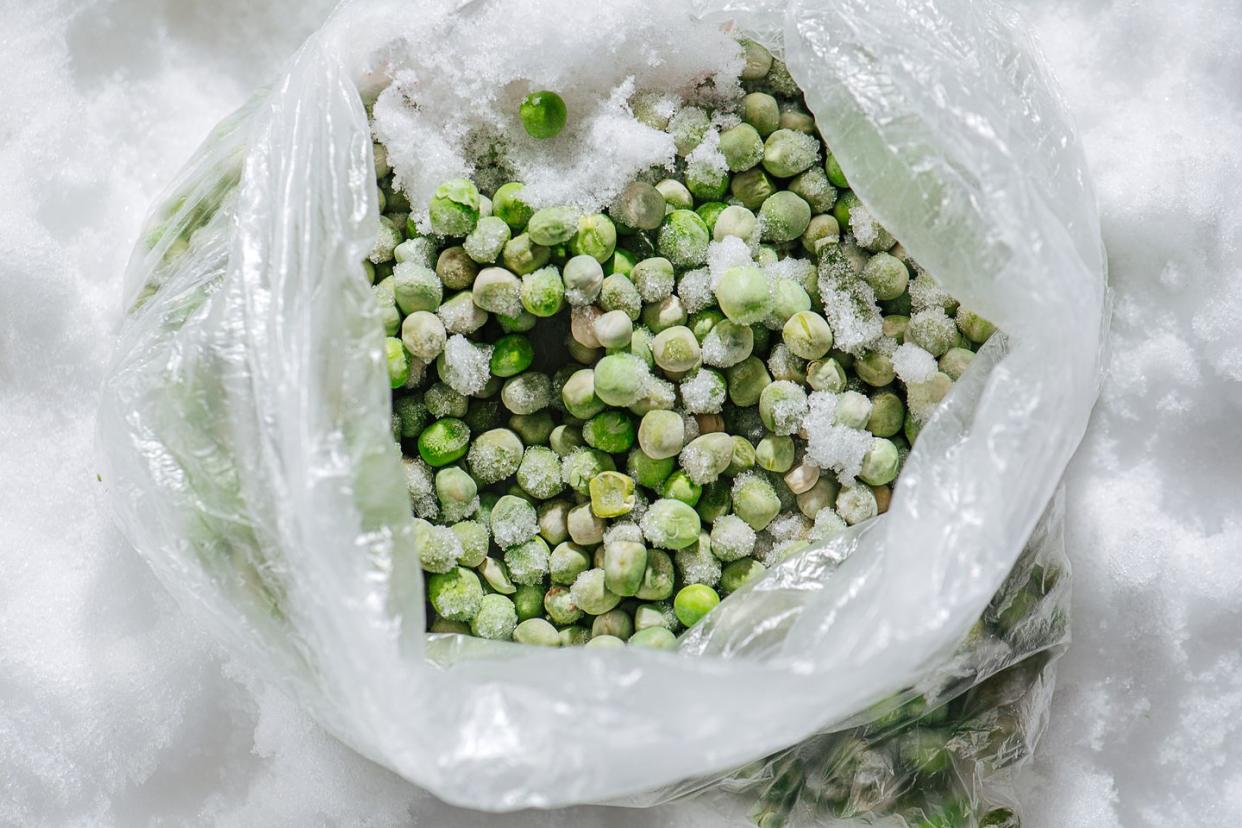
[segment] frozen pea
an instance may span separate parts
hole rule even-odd
[[[510,239],[502,248],[501,260],[504,267],[514,273],[520,275],[533,272],[546,265],[550,259],[551,251],[548,247],[535,243],[527,233],[522,233]]]
[[[492,535],[499,547],[506,549],[524,543],[535,535],[537,530],[537,514],[534,506],[525,499],[511,495],[501,496],[491,510],[489,518]]]
[[[667,216],[658,233],[657,244],[660,255],[677,267],[688,268],[699,266],[705,262],[710,238],[707,227],[701,217],[690,209],[676,209]]]
[[[631,271],[629,277],[634,284],[643,302],[651,303],[660,301],[671,296],[675,281],[673,264],[666,258],[657,256],[644,259],[638,262]]]
[[[605,404],[596,394],[595,388],[596,372],[588,367],[577,371],[567,380],[562,389],[561,394],[566,410],[573,416],[584,420],[594,416],[604,410]]]
[[[545,374],[528,371],[506,380],[501,390],[501,399],[506,408],[514,414],[532,414],[548,406],[551,402],[551,379]]]
[[[547,576],[549,569],[549,550],[545,541],[540,536],[536,535],[527,540],[506,549],[504,553],[504,560],[513,582],[518,585],[541,584]]]
[[[844,368],[835,358],[829,357],[824,359],[814,361],[807,365],[806,378],[807,383],[814,391],[825,391],[835,393],[841,393],[846,388],[846,376]]]
[[[618,649],[626,647],[626,642],[612,635],[598,635],[590,638],[585,645],[587,648],[604,650],[609,649]]]
[[[591,640],[590,631],[584,627],[579,625],[573,625],[562,628],[559,632],[560,647],[578,647],[587,645]]]
[[[834,216],[826,213],[812,216],[802,236],[801,241],[803,249],[814,258],[818,260],[822,252],[827,246],[838,244],[840,240],[840,233],[839,226]]]
[[[889,483],[896,478],[899,468],[899,459],[897,449],[891,441],[882,437],[875,437],[863,458],[861,470],[859,474],[860,479],[872,486],[881,486]]]
[[[756,405],[764,388],[773,381],[763,362],[756,357],[751,356],[725,370],[730,401],[736,406],[744,407]]]
[[[510,417],[508,425],[521,439],[525,445],[542,445],[546,444],[555,425],[554,420],[546,408],[535,413],[526,415],[516,414]]]
[[[874,495],[869,486],[854,484],[842,486],[837,496],[835,506],[837,514],[849,525],[855,525],[876,516],[878,512],[878,506]]]
[[[376,239],[369,257],[372,264],[381,264],[393,261],[395,248],[402,242],[402,234],[400,228],[387,216],[379,216]]]
[[[659,548],[676,550],[696,542],[701,526],[699,517],[693,508],[680,501],[662,498],[652,503],[644,515],[640,523],[644,536],[648,542]]]
[[[675,454],[662,458],[653,458],[642,449],[637,447],[630,451],[627,460],[627,472],[641,485],[653,490],[658,490],[663,482],[676,467]],[[672,412],[665,412],[677,418],[680,424],[681,418]],[[640,444],[641,442],[641,427],[640,429]],[[649,412],[645,417],[654,412]]]
[[[701,496],[702,489],[700,485],[694,482],[685,471],[679,469],[670,474],[661,484],[659,492],[662,497],[679,500],[692,507],[696,505]]]
[[[867,425],[867,430],[877,437],[891,437],[895,435],[901,430],[905,416],[905,407],[900,397],[891,391],[886,391],[875,395],[872,399],[872,406]]]
[[[537,508],[537,524],[539,535],[553,547],[569,540],[567,518],[571,505],[568,501],[561,499],[543,501]],[[559,469],[556,481],[560,484]]]
[[[835,481],[828,477],[821,476],[811,488],[804,492],[797,495],[796,501],[800,512],[808,518],[815,519],[823,509],[832,509],[835,503],[839,488]]]
[[[690,441],[682,450],[679,456],[679,463],[689,476],[691,480],[700,485],[704,485],[713,481],[729,467],[733,457],[734,445],[732,436],[722,432],[715,432],[701,435]]]
[[[521,308],[533,316],[543,318],[555,315],[561,308],[564,302],[564,286],[560,274],[554,266],[547,266],[522,276],[520,287],[520,300]]]
[[[553,586],[544,595],[544,609],[549,619],[556,624],[572,624],[583,616],[583,611],[576,602],[571,588],[560,586]]]
[[[612,221],[603,213],[580,216],[574,236],[569,241],[570,250],[573,254],[590,256],[602,264],[610,259],[614,252],[617,240],[616,228]]]
[[[727,595],[733,593],[747,584],[762,577],[766,570],[763,564],[753,558],[745,558],[729,564],[723,567],[719,585],[721,592]]]
[[[401,340],[394,337],[387,337],[385,341],[385,354],[387,371],[391,388],[399,388],[404,387],[410,377],[410,360]]]
[[[474,183],[466,179],[455,179],[445,182],[437,188],[429,204],[429,218],[434,232],[438,235],[454,237],[464,237],[473,229],[479,217],[480,201],[479,193]]]
[[[513,640],[519,643],[535,646],[552,647],[560,647],[561,643],[559,632],[553,625],[543,618],[530,617],[517,624],[512,634]]]
[[[483,591],[477,575],[473,571],[460,567],[456,567],[445,573],[431,574],[427,580],[427,592],[428,600],[438,615],[450,621],[468,622],[477,614],[483,599]]]
[[[431,269],[412,263],[401,263],[394,268],[392,287],[395,301],[403,314],[410,314],[416,311],[435,311],[441,303],[443,287],[439,278]]]
[[[574,425],[562,424],[554,427],[549,436],[549,445],[562,459],[585,445],[580,428]]]
[[[687,188],[696,199],[701,202],[717,200],[724,197],[728,189],[729,177],[727,167],[723,167],[713,162],[696,159],[687,164],[684,174],[685,183]]]
[[[777,101],[773,96],[760,92],[752,92],[743,97],[742,104],[742,118],[745,123],[753,127],[760,136],[767,137],[778,129],[780,125],[780,109]]]
[[[794,314],[809,310],[812,306],[811,298],[801,284],[792,279],[778,278],[771,285],[771,308],[763,323],[770,330],[781,329]]]
[[[972,311],[959,307],[955,316],[955,322],[957,327],[964,336],[976,345],[980,345],[987,341],[996,330],[995,325]]]
[[[804,199],[815,214],[826,214],[831,210],[835,203],[837,196],[837,190],[828,179],[824,170],[818,166],[813,166],[796,176],[789,182],[788,189]]]
[[[818,152],[818,143],[812,136],[786,129],[778,129],[767,136],[764,144],[763,167],[773,176],[779,178],[789,178],[805,170],[815,163]]]
[[[701,584],[693,584],[684,587],[678,592],[674,601],[674,610],[680,622],[687,627],[691,627],[696,624],[721,602],[719,596],[711,587]]]
[[[523,444],[516,434],[508,429],[493,429],[478,436],[469,449],[467,460],[471,473],[478,482],[484,485],[490,485],[515,473],[523,457]]]
[[[555,92],[548,90],[530,92],[521,102],[519,108],[519,118],[525,130],[530,136],[539,140],[545,140],[553,137],[560,133],[567,121],[567,108],[563,99]]]
[[[783,109],[780,115],[779,127],[809,134],[813,134],[816,129],[815,119],[807,113],[792,109]]]
[[[655,185],[656,190],[660,193],[666,204],[665,217],[674,209],[690,209],[693,205],[693,196],[683,183],[675,179],[668,178],[662,180]]]
[[[885,301],[894,299],[905,292],[909,281],[909,272],[900,260],[886,252],[876,252],[867,262],[862,271],[863,278],[872,288],[878,300]]]
[[[757,239],[758,220],[755,214],[746,207],[738,205],[729,205],[718,216],[712,231],[713,240],[720,242],[729,236],[735,236],[749,243]]]
[[[833,214],[837,221],[839,226],[843,228],[851,227],[850,220],[852,209],[862,204],[852,190],[846,190],[840,193],[833,209]],[[831,171],[828,178],[832,180]]]
[[[891,384],[895,378],[894,370],[891,357],[879,351],[872,351],[855,360],[854,369],[856,374],[868,385],[875,387],[882,387]]]
[[[520,294],[522,285],[521,280],[513,273],[501,267],[488,267],[480,271],[476,277],[471,290],[472,300],[477,307],[490,312],[512,316],[518,314],[522,309]]]
[[[728,205],[721,201],[708,201],[695,208],[695,212],[699,214],[704,221],[709,230],[709,233],[714,233],[715,224],[721,212],[726,209]]]
[[[534,350],[528,338],[520,334],[509,334],[498,339],[493,347],[489,362],[489,367],[492,374],[498,377],[505,378],[512,377],[525,371],[532,364],[534,356]]]
[[[534,445],[526,449],[516,473],[516,479],[521,488],[535,498],[546,500],[560,493],[563,487],[560,472],[561,458],[550,449],[539,445]]]
[[[769,434],[764,436],[756,447],[756,462],[762,468],[768,471],[782,474],[792,468],[795,458],[795,447],[791,436]]]
[[[510,640],[514,635],[518,620],[514,602],[504,595],[494,593],[483,596],[478,611],[470,623],[471,633],[477,637],[492,640]]]
[[[426,463],[433,467],[445,466],[463,457],[469,448],[470,431],[467,425],[458,418],[443,418],[434,422],[419,435],[418,442],[419,454]]]
[[[765,171],[759,166],[734,175],[731,181],[730,190],[734,198],[738,200],[743,206],[752,211],[759,209],[766,199],[776,192],[775,184]]]
[[[918,425],[922,425],[952,388],[952,380],[945,374],[939,371],[925,382],[908,384],[907,391],[908,420],[913,418]]]
[[[608,348],[618,348],[628,346],[633,333],[633,322],[625,311],[613,310],[596,317],[592,325],[595,336],[601,347]]]
[[[401,326],[401,341],[407,351],[415,357],[425,362],[433,361],[443,350],[447,337],[444,325],[437,316],[430,312],[419,310],[406,317]]]
[[[860,429],[864,428],[870,415],[871,403],[866,396],[855,391],[849,390],[838,395],[834,419],[837,424],[852,428]]]
[[[671,651],[676,649],[677,645],[676,636],[670,631],[663,627],[649,627],[633,634],[628,640],[628,645],[632,647]]]
[[[595,366],[593,380],[595,394],[604,404],[621,407],[628,407],[638,401],[642,396],[649,375],[645,363],[639,358],[627,353],[618,353],[605,356]]]
[[[738,323],[727,319],[714,325],[703,339],[701,350],[704,363],[713,367],[728,368],[738,364],[750,357],[754,349],[755,340],[754,331],[749,325]]]
[[[601,637],[609,637],[618,639],[625,642],[633,635],[633,622],[631,616],[625,610],[617,608],[596,617],[592,623],[591,632],[592,638]]]
[[[589,484],[591,510],[597,517],[612,518],[629,513],[634,507],[636,501],[635,492],[635,481],[627,475],[612,471],[605,471],[592,478]]]
[[[659,227],[664,219],[666,211],[666,203],[664,195],[654,186],[645,182],[635,181],[628,185],[618,197],[611,209],[612,215],[626,227],[643,230],[653,230]]]
[[[762,135],[752,124],[743,123],[722,131],[719,141],[719,151],[724,158],[729,170],[738,173],[754,168],[763,158],[764,147]]]
[[[478,330],[488,320],[488,313],[474,303],[471,291],[463,291],[446,300],[437,310],[437,315],[448,333],[471,334]]]
[[[766,318],[771,309],[771,298],[767,278],[758,267],[741,265],[729,268],[722,274],[717,285],[713,291],[720,308],[730,320],[738,324],[746,325],[759,322]]]
[[[733,435],[732,439],[733,443],[730,462],[725,474],[735,476],[754,467],[756,460],[756,450],[748,438],[741,435]]]
[[[778,435],[791,435],[798,431],[808,411],[807,395],[800,385],[789,381],[777,381],[765,387],[759,397],[759,412],[764,425],[771,431]]]
[[[401,314],[396,305],[395,298],[392,292],[390,284],[380,284],[372,285],[372,295],[379,309],[386,336],[395,336],[399,332],[402,322]]]
[[[676,150],[678,155],[684,157],[700,144],[710,125],[710,118],[708,114],[703,108],[691,105],[680,108],[672,117],[669,122],[668,131],[673,136]]]
[[[554,548],[549,558],[549,576],[553,583],[567,586],[572,584],[578,575],[590,568],[590,557],[584,548],[572,542],[561,542]]]
[[[954,347],[945,352],[939,359],[938,364],[939,370],[955,381],[961,378],[976,357],[975,353],[964,348]]]
[[[834,340],[831,328],[826,320],[819,314],[811,310],[804,310],[791,315],[782,328],[782,340],[792,352],[803,359],[818,360],[825,356],[832,347]]]
[[[655,303],[644,305],[642,316],[643,323],[654,333],[658,334],[670,328],[682,325],[688,320],[684,305],[679,297],[670,295]],[[653,342],[648,344],[648,351],[653,344]]]
[[[837,159],[834,154],[830,152],[825,161],[825,172],[830,182],[835,186],[843,189],[849,187],[847,179],[839,164]]]
[[[464,520],[453,524],[449,529],[456,535],[461,547],[461,554],[459,560],[459,564],[464,567],[474,567],[482,563],[487,554],[490,544],[490,534],[486,526],[477,520]]]
[[[743,68],[740,74],[741,79],[750,81],[763,79],[768,73],[772,65],[773,59],[771,54],[764,46],[750,39],[742,39],[738,41],[742,51],[744,62]]]
[[[780,512],[780,501],[775,491],[766,478],[757,473],[748,473],[736,478],[732,491],[733,509],[736,514],[756,531],[764,530]]]
[[[590,448],[584,448],[576,451],[562,459],[562,478],[566,485],[579,494],[585,496],[589,494],[589,480],[601,472],[615,470],[615,464],[610,455]]]
[[[692,332],[684,326],[673,326],[657,334],[650,345],[655,364],[667,371],[678,372],[688,371],[698,365],[701,357],[699,345]]]
[[[524,199],[522,195],[524,185],[519,182],[508,182],[499,187],[493,194],[493,214],[503,220],[510,228],[512,232],[517,233],[523,230],[534,211]]]
[[[805,232],[811,219],[811,208],[801,197],[790,191],[780,191],[765,199],[759,209],[759,221],[763,240],[780,243],[795,240]]]
[[[606,588],[605,581],[605,571],[601,568],[594,568],[581,573],[575,580],[570,590],[573,601],[581,610],[591,615],[601,615],[615,608],[622,598]]]
[[[620,274],[612,274],[604,278],[599,297],[599,305],[605,311],[620,310],[625,312],[632,321],[639,318],[642,308],[642,300],[636,288],[629,278]]]
[[[605,574],[605,587],[620,596],[634,596],[641,586],[647,565],[647,548],[642,542],[622,541],[605,542],[603,567]]]
[[[647,564],[641,585],[634,597],[644,601],[663,601],[672,595],[674,587],[675,572],[672,560],[667,553],[659,549],[649,549],[647,553]]]

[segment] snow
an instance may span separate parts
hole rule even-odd
[[[0,53],[0,354],[0,566],[6,576],[0,584],[0,824],[502,826],[719,826],[722,820],[680,804],[642,812],[593,807],[492,817],[449,807],[353,753],[307,719],[292,700],[251,676],[200,632],[113,531],[95,477],[92,413],[119,317],[119,275],[146,205],[218,119],[236,107],[318,23],[335,0],[269,3],[221,0],[208,6],[165,0],[114,0],[98,4],[9,3],[0,14],[6,47]],[[1180,5],[1021,0],[1081,130],[1100,200],[1116,303],[1108,376],[1088,436],[1068,472],[1068,546],[1074,563],[1074,644],[1060,664],[1052,718],[1035,763],[1018,788],[1027,828],[1234,824],[1242,817],[1242,665],[1236,653],[1242,590],[1242,506],[1237,499],[1242,401],[1241,167],[1242,121],[1235,80],[1242,75],[1242,14],[1231,2],[1194,0]]]

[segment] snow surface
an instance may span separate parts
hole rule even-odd
[[[0,825],[108,824],[531,826],[719,826],[679,805],[640,813],[598,808],[492,817],[452,809],[347,750],[223,654],[180,612],[110,525],[95,476],[92,415],[119,314],[119,276],[145,206],[215,122],[269,76],[331,7],[332,0],[292,2],[129,0],[64,3],[31,0],[0,7],[0,408],[0,806]],[[1229,0],[1138,4],[1121,0],[1022,2],[1078,121],[1099,193],[1117,303],[1108,378],[1088,436],[1068,473],[1069,543],[1075,566],[1075,644],[1061,665],[1052,722],[1022,789],[1028,825],[1041,828],[1236,824],[1242,817],[1242,600],[1242,438],[1242,275],[1238,265],[1242,232],[1241,9]]]

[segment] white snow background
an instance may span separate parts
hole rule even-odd
[[[112,528],[95,478],[92,413],[120,311],[119,277],[145,207],[213,125],[269,77],[322,18],[332,0],[99,0],[76,2],[0,1],[0,825],[145,825],[688,826],[700,820],[681,807],[638,813],[591,809],[492,818],[446,807],[335,743],[281,696],[250,678],[181,613]],[[1108,377],[1088,435],[1068,473],[1069,539],[1074,569],[1074,645],[1062,664],[1052,722],[1023,790],[1028,827],[1215,826],[1242,822],[1242,286],[1242,45],[1242,9],[1235,1],[1025,0],[1022,4],[1077,119],[1099,193],[1117,303]]]

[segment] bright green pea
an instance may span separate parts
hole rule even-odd
[[[498,339],[493,347],[489,365],[491,373],[496,376],[506,378],[514,376],[526,370],[533,362],[534,350],[528,338],[519,334],[511,334]]]
[[[462,420],[455,418],[442,418],[434,422],[419,435],[418,442],[419,453],[423,460],[433,467],[442,467],[463,457],[469,448],[470,429]]]
[[[687,627],[691,627],[696,624],[720,603],[720,597],[712,588],[702,584],[693,584],[684,587],[678,592],[674,601],[674,610],[680,622]]]
[[[442,184],[437,188],[429,204],[429,218],[434,232],[439,235],[453,237],[464,237],[473,230],[479,217],[480,203],[479,193],[474,183],[466,179],[453,179]]]
[[[520,292],[521,305],[526,311],[536,317],[545,318],[555,315],[563,306],[565,290],[561,276],[555,267],[548,266],[522,276]]]
[[[636,432],[633,420],[626,412],[615,410],[604,410],[590,419],[582,427],[582,435],[588,446],[611,454],[617,454],[629,451],[635,440]]]
[[[519,117],[526,132],[531,136],[540,140],[552,138],[561,132],[567,122],[567,109],[564,101],[555,91],[543,90],[530,93],[522,101],[519,107]]]
[[[661,485],[660,492],[662,497],[678,500],[692,507],[697,505],[702,495],[702,487],[693,481],[684,470],[678,469],[666,478]]]
[[[576,232],[569,243],[570,251],[575,255],[588,255],[602,264],[612,256],[615,250],[617,238],[616,226],[605,214],[583,215],[578,221]]]
[[[387,337],[385,341],[385,352],[388,377],[392,388],[399,388],[405,385],[410,375],[410,369],[409,358],[401,340],[394,337]]]

